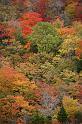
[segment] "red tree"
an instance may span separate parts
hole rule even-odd
[[[19,22],[20,20],[20,26],[22,29],[22,33],[25,38],[27,35],[32,33],[32,27],[37,24],[37,23],[42,21],[43,19],[42,20],[41,15],[35,12],[26,12],[28,13],[24,13],[21,18],[18,19]]]

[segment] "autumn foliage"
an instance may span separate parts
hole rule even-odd
[[[76,50],[76,55],[79,59],[82,58],[82,41],[79,41],[79,45],[77,49]]]
[[[0,63],[0,124],[64,124],[62,123],[71,124],[82,124],[82,23],[81,21],[82,17],[82,13],[80,13],[82,9],[82,1],[72,0],[35,0],[37,1],[31,0],[1,0],[0,3]]]
[[[20,22],[20,26],[22,29],[23,38],[24,37],[28,36],[27,35],[32,33],[32,27],[37,24],[37,23],[42,21],[42,19],[40,15],[41,14],[39,14],[35,12],[30,12],[28,13],[24,13],[22,17],[18,19]]]

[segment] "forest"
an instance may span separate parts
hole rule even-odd
[[[82,124],[82,0],[0,0],[0,124]]]

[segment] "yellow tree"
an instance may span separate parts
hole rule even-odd
[[[72,117],[73,118],[76,112],[80,111],[80,106],[81,108],[80,104],[79,104],[77,99],[70,98],[69,96],[64,96],[63,99],[63,105],[66,111],[66,113],[67,113],[69,118]]]

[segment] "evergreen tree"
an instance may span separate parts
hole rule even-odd
[[[67,114],[63,106],[63,104],[58,114],[57,118],[62,124],[66,122],[67,120]]]
[[[79,111],[75,113],[75,116],[77,123],[78,124],[82,123],[82,112]]]
[[[38,113],[34,115],[33,115],[31,120],[32,120],[31,124],[44,124],[45,121],[43,116],[38,114]]]

